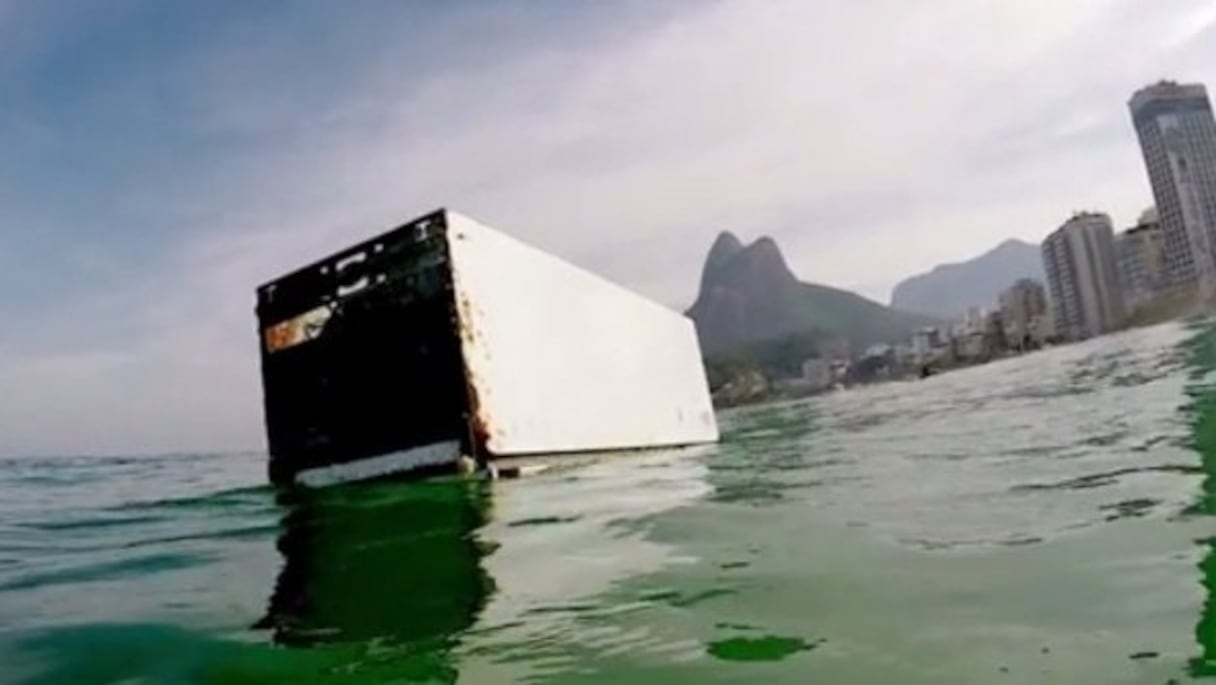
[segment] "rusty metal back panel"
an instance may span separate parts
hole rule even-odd
[[[694,327],[688,318],[595,275],[458,214],[446,212],[447,237],[465,367],[472,399],[475,426],[490,454],[499,455],[634,448],[714,442],[718,436]]]

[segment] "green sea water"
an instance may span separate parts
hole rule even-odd
[[[0,462],[0,683],[206,683],[780,683],[873,684],[1034,683],[1188,683],[1216,676],[1216,331],[1210,321],[1144,329],[925,379],[840,392],[807,401],[734,410],[720,415],[724,441],[707,449],[614,458],[496,483],[456,480],[355,485],[310,492],[277,492],[263,485],[264,454],[11,459]]]

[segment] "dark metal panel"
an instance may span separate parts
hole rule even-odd
[[[303,470],[343,463],[438,442],[466,439],[465,421],[466,397],[441,215],[431,215],[334,255],[259,288],[259,317],[265,415],[273,481],[286,482]]]

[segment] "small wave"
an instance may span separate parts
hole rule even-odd
[[[253,508],[270,510],[278,508],[274,497],[276,491],[274,487],[267,485],[260,485],[231,489],[203,495],[126,502],[106,508],[110,511],[122,511],[156,509],[197,509],[201,510],[228,509],[235,507]]]
[[[31,573],[0,583],[0,593],[35,589],[50,586],[124,579],[203,565],[213,561],[215,557],[209,554],[193,553],[174,553],[170,554],[158,554],[134,558],[48,571]]]
[[[673,607],[682,608],[688,608],[716,598],[737,594],[737,590],[724,587],[716,587],[694,592],[681,591],[673,589],[653,591],[642,594],[639,599],[645,602],[654,603],[664,603]]]
[[[1159,466],[1132,467],[1081,476],[1051,483],[1036,483],[1015,485],[1010,488],[1010,492],[1017,492],[1043,490],[1074,489],[1074,490],[1101,487],[1115,483],[1123,476],[1145,473],[1175,473],[1193,475],[1205,473],[1202,467],[1190,465],[1161,465]]]
[[[148,514],[143,515],[115,518],[117,517],[106,517],[75,519],[55,521],[20,522],[14,525],[24,528],[52,532],[99,529],[164,522],[169,519],[164,516]]]
[[[508,527],[521,527],[553,525],[576,522],[580,520],[581,516],[543,516],[517,520],[506,523]]]
[[[756,638],[746,637],[738,637],[711,642],[707,647],[707,653],[718,659],[728,661],[780,661],[800,652],[810,651],[824,644],[826,640],[807,641],[806,639],[771,635]]]
[[[1104,520],[1111,522],[1121,519],[1142,517],[1147,515],[1163,501],[1159,499],[1147,498],[1135,498],[1111,504],[1099,506],[1100,511],[1112,512]]]
[[[161,537],[129,542],[123,545],[123,548],[130,549],[148,546],[190,541],[254,539],[273,536],[281,532],[282,528],[280,524],[275,524],[256,525]]]

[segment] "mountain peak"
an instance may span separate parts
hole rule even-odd
[[[1030,243],[1015,238],[1011,238],[1005,240],[987,254],[999,252],[1004,252],[1016,250],[1024,250],[1027,248],[1038,249],[1038,247]]]
[[[718,234],[713,243],[709,253],[711,258],[715,255],[720,255],[728,257],[744,249],[744,245],[738,237],[730,231],[723,231]]]
[[[722,267],[729,262],[738,254],[745,249],[743,243],[731,231],[721,231],[714,241],[707,256],[703,267],[701,281],[701,290],[705,290],[712,282]]]
[[[775,240],[769,236],[762,236],[744,249],[739,255],[739,260],[748,263],[747,270],[755,274],[758,278],[788,281],[797,281],[796,277],[789,268],[781,251]]]
[[[732,349],[742,344],[776,339],[791,335],[812,335],[824,338],[846,339],[860,345],[902,338],[917,326],[928,324],[929,318],[894,311],[850,292],[800,282],[790,269],[777,243],[772,237],[764,236],[744,247],[733,234],[723,232],[714,242],[703,270],[700,294],[688,314],[695,321],[703,349],[710,354]]]
[[[781,259],[784,263],[784,258],[779,247],[774,239],[769,236],[761,236],[745,249],[764,255],[767,258],[776,258]]]
[[[1039,246],[1015,239],[1008,239],[982,254],[967,261],[937,265],[931,271],[905,279],[896,286],[892,293],[891,307],[949,319],[959,317],[972,307],[987,307],[995,304],[1001,292],[1021,278],[1044,280],[1041,254]]]

